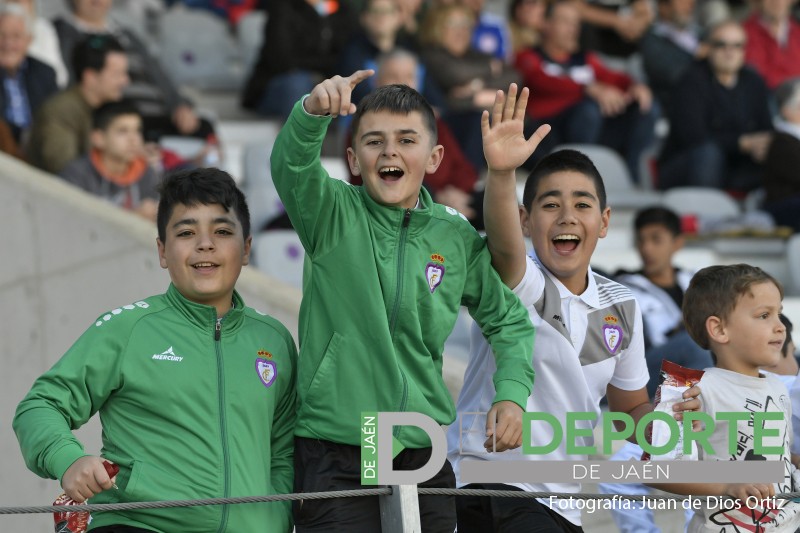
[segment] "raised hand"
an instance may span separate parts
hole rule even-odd
[[[304,103],[304,107],[307,112],[314,115],[345,116],[356,112],[356,106],[351,100],[352,90],[361,82],[373,75],[375,71],[371,70],[359,70],[347,77],[335,76],[325,80],[314,87],[309,96]]]
[[[528,87],[523,88],[517,100],[517,84],[510,84],[507,97],[501,90],[497,91],[491,113],[491,124],[489,111],[484,111],[481,118],[481,125],[484,153],[489,171],[513,171],[524,163],[536,149],[539,144],[550,131],[550,125],[541,125],[529,139],[525,139],[524,130],[524,121],[529,93]]]

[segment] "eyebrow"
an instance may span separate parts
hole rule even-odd
[[[400,130],[396,130],[392,133],[400,135],[405,135],[412,134],[416,135],[420,133],[413,129],[402,129]],[[369,131],[364,133],[361,137],[362,140],[367,137],[372,136],[382,136],[386,134],[385,132],[381,131]]]
[[[598,200],[595,195],[588,191],[580,190],[573,192],[571,196],[575,198],[589,198],[594,200]],[[560,198],[565,195],[559,190],[552,190],[542,193],[537,199],[539,200],[546,197],[555,197]]]
[[[193,218],[186,218],[178,221],[174,223],[172,227],[176,228],[180,226],[192,225],[196,225],[199,223],[197,219]],[[212,220],[212,224],[227,224],[237,226],[234,220],[228,217],[218,217]]]

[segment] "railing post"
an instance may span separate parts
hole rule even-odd
[[[382,530],[382,533],[421,533],[417,485],[392,485],[392,495],[379,495]]]

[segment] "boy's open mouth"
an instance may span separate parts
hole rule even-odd
[[[202,271],[206,271],[211,270],[217,267],[218,265],[214,263],[208,262],[201,262],[191,265],[194,269]]]
[[[396,181],[403,177],[404,172],[401,168],[394,166],[387,166],[379,169],[379,175],[382,180],[389,181]]]
[[[557,251],[561,253],[568,253],[574,251],[577,247],[580,242],[580,238],[576,235],[572,234],[561,234],[553,238],[552,241]]]

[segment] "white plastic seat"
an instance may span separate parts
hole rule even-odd
[[[236,89],[241,86],[243,79],[243,72],[240,64],[239,49],[229,32],[226,23],[218,17],[204,10],[175,6],[162,16],[160,22],[160,59],[164,68],[177,84],[187,84],[202,89]]]
[[[736,217],[742,214],[738,203],[722,190],[706,187],[676,187],[663,192],[663,205],[671,209],[680,215],[693,214],[702,216],[725,217]]]
[[[303,267],[304,259],[304,250],[299,238],[293,229],[272,230],[254,234],[252,249],[252,258],[254,266],[260,271],[281,281],[298,288],[302,288]]]

